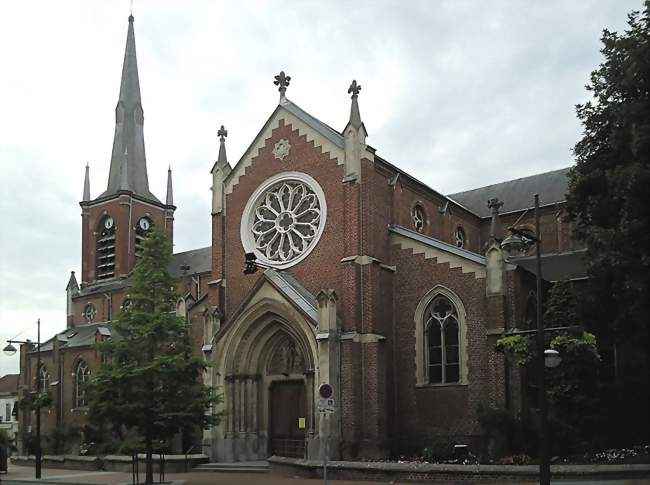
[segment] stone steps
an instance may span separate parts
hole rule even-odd
[[[221,473],[269,473],[271,470],[270,466],[267,461],[250,461],[246,462],[216,462],[201,464],[193,468],[193,471]]]

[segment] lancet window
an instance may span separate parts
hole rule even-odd
[[[84,360],[79,360],[76,366],[74,381],[74,400],[76,409],[77,408],[87,407],[85,384],[90,380],[90,369]]]
[[[438,295],[430,303],[425,313],[425,340],[427,347],[427,359],[428,381],[433,384],[456,383],[460,382],[460,330],[458,312],[453,303],[445,295]]]

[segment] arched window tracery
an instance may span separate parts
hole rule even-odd
[[[90,369],[87,363],[82,359],[80,359],[75,367],[74,384],[74,401],[76,409],[77,408],[87,407],[85,384],[90,380]]]
[[[43,390],[47,390],[49,389],[50,381],[50,374],[45,365],[41,365],[39,373],[40,385],[40,389]]]
[[[438,295],[432,300],[427,309],[425,316],[426,320],[425,325],[426,339],[428,352],[427,357],[428,382],[437,384],[448,383],[458,383],[460,379],[460,360],[458,312],[452,302],[443,295]]]
[[[468,383],[468,368],[466,312],[463,303],[455,293],[442,285],[437,285],[425,294],[416,307],[414,318],[416,334],[415,344],[416,370],[416,386],[464,385]]]

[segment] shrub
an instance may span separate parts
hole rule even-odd
[[[427,447],[422,450],[422,456],[425,461],[433,463],[446,461],[454,458],[454,444],[442,437],[437,437]]]

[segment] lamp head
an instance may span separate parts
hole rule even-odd
[[[527,249],[527,245],[523,238],[516,234],[512,234],[507,237],[501,242],[501,248],[505,251],[510,254],[515,254],[523,252]]]
[[[252,252],[248,252],[250,253],[245,253],[245,263],[244,274],[248,275],[256,272],[258,268],[256,260],[257,260],[256,255]]]
[[[16,354],[17,350],[10,342],[3,350],[4,353],[8,356],[12,356]]]
[[[562,359],[558,351],[551,349],[546,349],[544,352],[544,366],[547,368],[555,368],[561,363]]]

